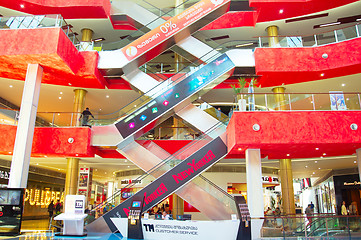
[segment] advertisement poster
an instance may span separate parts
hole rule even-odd
[[[80,195],[84,195],[89,202],[91,197],[92,178],[92,168],[80,168],[79,175],[78,192]]]
[[[347,110],[347,107],[346,107],[344,95],[342,91],[329,91],[331,106],[331,110]]]

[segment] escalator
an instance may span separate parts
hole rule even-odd
[[[220,194],[218,188],[218,194],[211,194],[206,191],[212,184],[206,181],[196,177],[228,153],[225,143],[225,125],[192,105],[191,102],[230,76],[235,66],[227,54],[216,53],[213,49],[201,58],[203,63],[185,75],[177,74],[171,78],[160,83],[148,75],[139,70],[137,67],[154,56],[150,52],[132,55],[132,49],[124,53],[129,55],[126,64],[119,64],[112,69],[118,69],[132,85],[145,93],[139,98],[120,111],[111,121],[116,120],[114,124],[92,128],[93,135],[92,146],[116,146],[121,153],[151,176],[157,179],[137,194],[145,194],[146,200],[149,203],[146,208],[150,208],[155,204],[174,192],[190,203],[211,219],[216,220],[230,219],[230,215],[235,212],[233,201],[227,206],[223,202],[214,197]],[[200,130],[209,134],[204,134],[202,140],[194,141],[176,157],[171,156],[172,161],[166,159],[167,169],[153,167],[159,165],[164,166],[164,157],[168,154],[161,154],[157,151],[147,149],[136,142],[134,140],[155,127],[155,126],[175,113],[186,121]],[[110,218],[115,217],[125,217],[129,199],[93,223],[88,226],[88,231],[114,231],[115,227]],[[220,9],[228,1],[217,1]],[[208,3],[215,2],[215,1],[200,1],[197,6]],[[163,44],[168,47],[175,43],[170,40]],[[172,183],[171,178],[176,184],[167,186],[163,184]],[[213,130],[217,125],[217,131],[209,132],[209,128]],[[228,198],[227,194],[221,193],[220,196]],[[105,121],[101,124],[105,125],[111,123]],[[205,184],[196,184],[197,180]],[[124,49],[131,49],[128,44]],[[208,207],[205,202],[212,203]],[[152,194],[147,197],[146,192]],[[195,159],[199,159],[196,164]]]
[[[169,157],[142,176],[135,181],[140,180],[144,182],[152,182],[133,196],[145,196],[144,212],[149,209],[166,198],[171,194],[175,192],[183,198],[184,196],[192,205],[194,204],[203,213],[207,215],[219,216],[219,218],[226,214],[230,220],[231,214],[236,214],[236,207],[232,198],[226,193],[218,188],[203,177],[197,176],[201,173],[209,168],[228,153],[225,141],[225,127],[224,123],[219,123],[208,132],[190,143],[173,155]],[[128,199],[98,219],[87,227],[88,231],[95,232],[114,232],[117,230],[114,222],[114,218],[126,218],[128,214],[132,198]],[[119,196],[121,192],[133,186],[128,186],[117,194]],[[215,138],[212,137],[219,136]]]

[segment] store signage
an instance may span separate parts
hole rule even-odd
[[[163,24],[157,27],[131,43],[121,49],[121,50],[128,60],[130,61],[136,58],[141,55],[168,39],[174,35],[192,24],[207,14],[231,1],[229,0],[202,0],[192,6],[181,13],[173,17],[167,21]]]
[[[45,190],[37,189],[25,189],[24,203],[28,201],[30,205],[41,206],[48,206],[50,203],[52,199],[55,204],[59,199],[61,201],[59,202],[64,202],[64,192],[56,191],[50,191],[50,188],[45,188]]]
[[[129,179],[127,180],[121,180],[121,184],[141,184],[142,182],[142,180],[135,180]]]
[[[355,182],[344,182],[344,186],[352,186],[361,185],[361,182],[353,181]]]
[[[278,177],[264,176],[262,176],[262,181],[264,182],[275,183],[279,183],[279,181]]]

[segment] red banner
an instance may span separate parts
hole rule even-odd
[[[154,47],[182,30],[207,14],[231,1],[229,0],[202,0],[195,4],[181,13],[170,19],[163,24],[152,30],[136,40],[121,49],[123,53],[127,58],[130,61],[134,59],[143,54]]]

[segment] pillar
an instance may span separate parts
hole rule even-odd
[[[276,110],[287,110],[286,106],[286,102],[284,92],[285,94],[285,88],[283,87],[276,87],[272,89],[273,93],[275,93],[274,95],[277,106],[275,109]]]
[[[82,39],[80,43],[80,47],[79,51],[86,51],[93,50],[93,44],[92,40],[93,32],[91,29],[89,29],[86,28],[81,30],[82,34]]]
[[[74,98],[73,111],[74,115],[73,117],[72,126],[81,126],[81,121],[79,120],[81,113],[85,108],[85,98],[87,91],[83,89],[75,89],[74,91],[75,95]]]
[[[77,193],[78,184],[79,170],[79,158],[67,158],[67,169],[66,173],[65,190],[65,195],[76,195]],[[85,98],[87,91],[83,89],[75,89],[74,92],[75,96],[74,97],[73,111],[74,113],[73,117],[72,126],[81,126],[81,121],[79,120],[81,112],[84,110],[85,102]]]
[[[261,179],[262,179],[261,157],[259,149],[246,149],[246,165],[247,187],[247,202],[249,209],[251,218],[260,218],[264,217],[264,207],[263,188]],[[261,230],[263,223],[263,219],[251,219],[251,229],[252,239],[259,239],[261,236]]]
[[[92,41],[93,31],[90,29],[85,28],[81,30],[82,34],[82,40],[80,41],[85,42],[90,42]]]
[[[173,205],[172,214],[174,218],[178,215],[183,215],[184,213],[184,200],[181,198],[176,194],[172,194],[173,201]]]
[[[268,37],[269,41],[269,47],[277,47],[279,46],[278,31],[278,27],[273,25],[266,28],[266,29],[269,39]]]
[[[79,168],[79,159],[77,158],[67,158],[67,169],[66,173],[65,190],[65,195],[76,195],[77,193],[78,186]]]
[[[361,181],[361,148],[360,148],[356,150],[357,160],[358,167],[359,177],[360,180],[358,181]]]
[[[279,176],[281,180],[282,201],[283,213],[286,215],[291,215],[295,214],[294,190],[293,187],[293,179],[292,170],[291,159],[280,159],[279,161],[280,165]]]
[[[29,168],[35,123],[38,104],[43,68],[38,64],[28,64],[27,72],[25,82],[20,110],[19,118],[16,135],[10,172],[10,177],[8,185],[9,188],[26,188],[27,186]]]

